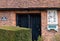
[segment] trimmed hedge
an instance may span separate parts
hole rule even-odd
[[[16,27],[10,26],[2,26],[4,27],[0,27],[0,41],[32,41],[31,29],[27,28]]]

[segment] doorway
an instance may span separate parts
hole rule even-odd
[[[34,13],[30,14],[16,14],[16,25],[21,27],[32,28],[32,41],[36,40],[37,41],[39,35],[41,35],[41,15],[38,13],[32,14]]]

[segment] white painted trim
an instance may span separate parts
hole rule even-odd
[[[48,30],[53,29],[57,31],[58,31],[58,17],[57,10],[47,10],[47,24],[49,25],[50,24],[54,25],[52,24],[56,24],[56,28],[49,28],[49,27],[48,25],[47,28]],[[53,16],[55,13],[55,16],[56,22],[52,21],[54,20],[54,17],[50,18],[52,17],[49,17],[50,15],[49,14],[50,12],[51,16]],[[49,21],[50,19],[50,23]],[[54,13],[54,14],[53,15],[53,13]],[[49,18],[49,19],[48,20],[48,18]]]
[[[48,10],[47,12],[47,23],[50,24],[58,24],[58,18],[57,11],[55,10]],[[56,12],[55,13],[56,22],[52,22],[52,20],[54,18],[49,19],[51,20],[51,22],[48,22],[49,20],[48,19],[49,15],[49,11],[53,16],[54,14],[52,13]]]

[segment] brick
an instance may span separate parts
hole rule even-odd
[[[30,7],[36,8],[34,7],[39,8],[48,8],[46,7],[50,8],[53,7],[51,8],[56,8],[54,7],[59,8],[60,8],[60,0],[0,0],[0,8],[32,8]]]
[[[16,22],[15,17],[16,17],[14,12],[10,11],[0,11],[0,26],[6,25],[11,26],[16,26]],[[2,21],[1,19],[4,15],[7,19],[6,21]]]
[[[48,31],[47,28],[47,11],[41,11],[41,22],[42,32],[42,36],[46,39],[43,41],[52,41],[52,37],[54,37],[54,35],[60,33],[60,11],[58,11],[58,32],[54,31],[55,30]]]

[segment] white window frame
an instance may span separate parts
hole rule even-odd
[[[47,21],[49,21],[48,18],[49,14],[48,16],[49,12],[53,15],[54,11],[55,13],[56,22],[46,22],[49,24],[58,24],[58,19],[57,10],[48,10],[47,13]],[[51,19],[51,21],[52,21],[52,20]]]
[[[54,30],[58,31],[58,19],[57,10],[47,10],[47,21],[48,27],[47,25],[48,30],[54,29]],[[53,23],[54,17],[50,18],[52,17],[49,17],[50,15],[49,14],[50,12],[51,16],[53,16],[55,13],[55,17],[56,21],[54,22]],[[49,25],[56,25],[56,28],[49,28]],[[54,14],[53,15],[53,13],[54,13]]]

